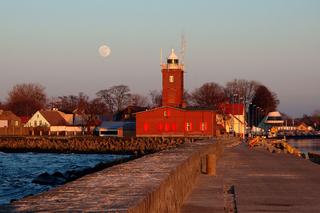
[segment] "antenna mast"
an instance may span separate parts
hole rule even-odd
[[[180,52],[181,58],[181,64],[185,65],[184,64],[185,57],[186,45],[186,41],[184,33],[182,33],[181,38],[181,48]]]
[[[160,65],[161,67],[163,62],[162,53],[162,48],[160,48]]]

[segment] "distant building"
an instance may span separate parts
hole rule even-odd
[[[21,119],[21,125],[25,126],[25,125],[29,120],[31,117],[32,116],[22,116],[18,117]]]
[[[305,133],[309,132],[314,131],[314,128],[310,126],[309,126],[303,122],[297,126],[296,129],[298,131],[303,132],[307,132]]]
[[[26,124],[25,126],[28,127],[41,127],[60,126],[69,126],[73,125],[72,121],[72,117],[71,119],[69,118],[73,115],[68,115],[64,113],[57,110],[39,110],[32,116]]]
[[[72,134],[74,135],[83,132],[83,129],[81,127],[73,126],[73,115],[71,114],[66,114],[57,110],[58,109],[53,109],[55,110],[40,110],[35,113],[29,120],[25,125],[25,127],[37,127],[48,128],[49,130],[49,134],[57,134],[55,135],[63,134],[65,135]]]
[[[220,120],[220,124],[224,126],[226,132],[229,133],[234,133],[237,135],[243,136],[245,133],[246,124],[245,117],[245,109],[244,104],[238,103],[234,104],[222,104],[220,107],[222,112],[217,118],[217,120],[222,119],[222,117],[224,117],[224,121],[222,124]]]
[[[284,120],[283,120],[280,112],[279,111],[275,111],[273,112],[269,112],[264,121],[264,123],[269,125],[273,127],[276,126],[274,127],[279,127],[283,126],[284,122]]]
[[[131,122],[111,121],[105,121],[99,126],[94,129],[94,135],[99,136],[118,137],[134,137],[136,134],[136,124],[135,122]]]
[[[113,119],[115,121],[136,121],[136,113],[139,112],[144,111],[148,108],[147,107],[133,106],[129,106],[124,109],[114,114]]]
[[[179,64],[179,60],[173,50],[167,59],[167,63],[161,65],[162,70],[162,107],[160,107],[145,111],[136,113],[136,132],[138,137],[211,137],[216,136],[216,111],[209,109],[191,108],[187,108],[183,98],[184,88],[184,82],[183,78],[184,72],[184,65]]]
[[[21,126],[21,119],[13,113],[14,112],[8,111],[0,110],[0,127],[17,127]]]

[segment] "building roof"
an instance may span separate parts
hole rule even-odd
[[[70,125],[63,117],[59,111],[39,111],[44,118],[48,121],[51,126],[63,126]]]
[[[269,112],[268,115],[267,115],[265,120],[264,123],[271,124],[283,124],[284,122],[284,120],[283,120],[281,115],[280,112],[276,111],[272,112]]]
[[[243,115],[244,113],[244,104],[237,104],[239,103],[232,104],[226,103],[228,104],[222,104],[221,107],[223,112],[227,114],[238,115]]]
[[[29,116],[20,116],[21,122],[22,124],[26,124],[29,120],[31,117]]]
[[[8,111],[0,110],[0,120],[8,120],[21,121],[21,119],[13,113],[14,112]]]
[[[173,50],[172,48],[171,53],[168,58],[169,59],[178,59],[177,55],[174,53],[174,48]]]
[[[207,107],[193,106],[188,106],[185,108],[181,108],[185,110],[196,111],[216,111],[211,107]]]
[[[182,108],[178,107],[166,106],[160,106],[162,107],[158,107],[150,109],[143,111],[138,112],[134,113],[137,114],[147,112],[158,110],[164,108],[171,108],[176,110],[185,111],[207,111],[216,112],[216,111],[210,108],[198,107],[190,107]]]
[[[104,121],[106,122],[102,122],[102,124],[97,128],[103,128],[111,130],[116,130],[120,128],[135,129],[136,122],[131,122],[115,121]]]
[[[281,115],[279,111],[275,111],[273,112],[269,112],[267,116],[270,117],[281,117]]]

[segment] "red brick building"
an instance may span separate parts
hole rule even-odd
[[[138,137],[155,137],[159,136],[176,137],[212,137],[216,135],[216,114],[214,110],[200,109],[187,107],[183,99],[184,85],[184,81],[183,77],[184,71],[184,66],[180,64],[178,59],[173,50],[167,60],[167,63],[161,65],[162,69],[162,107],[155,108],[147,111],[136,113],[136,133]]]

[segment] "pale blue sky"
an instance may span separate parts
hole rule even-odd
[[[44,85],[49,96],[76,94],[81,91],[93,97],[97,91],[118,84],[127,84],[133,92],[147,94],[149,90],[161,88],[161,76],[159,64],[159,49],[162,47],[166,56],[172,48],[180,49],[180,36],[183,31],[187,41],[185,86],[189,91],[207,82],[212,81],[222,84],[235,78],[242,78],[260,81],[278,94],[281,103],[280,110],[296,117],[320,108],[320,0],[238,0],[158,1],[144,0],[128,1],[120,0],[116,1],[44,0],[0,0],[0,100],[5,100],[7,93],[14,84],[25,82],[36,82]],[[107,60],[100,57],[97,50],[101,44],[108,44],[113,51]]]

